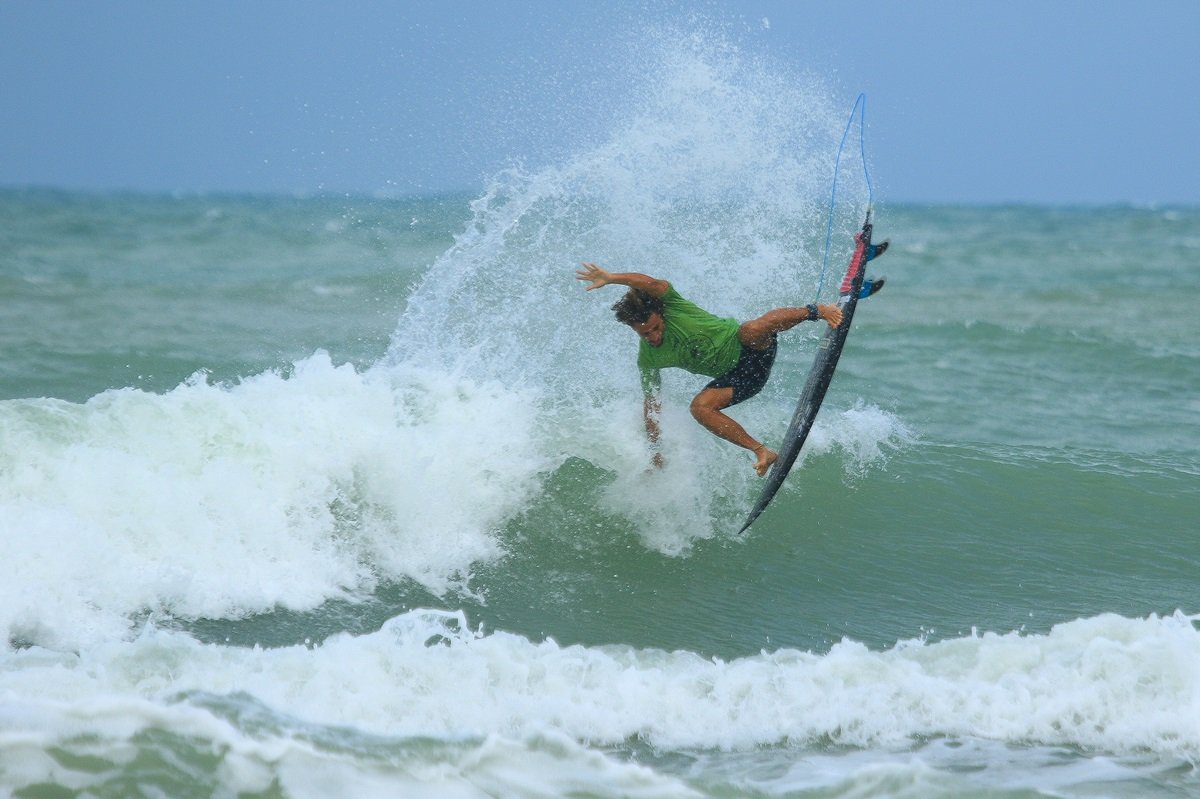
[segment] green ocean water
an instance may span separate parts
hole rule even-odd
[[[662,471],[649,469],[632,335],[610,318],[615,293],[585,292],[572,273],[583,259],[664,276],[703,307],[738,318],[832,294],[871,192],[859,179],[841,187],[825,280],[821,279],[831,154],[845,119],[755,66],[677,63],[693,81],[666,81],[602,144],[544,169],[504,169],[475,193],[423,198],[87,194],[41,189],[0,189],[0,629],[0,794],[16,796],[423,796],[1166,797],[1200,795],[1200,582],[1200,343],[1200,209],[906,206],[874,195],[875,235],[893,246],[873,267],[888,276],[887,290],[861,304],[840,366],[803,457],[779,497],[745,537],[734,534],[759,489],[749,456],[704,434],[686,412],[700,378],[666,375]],[[810,365],[818,331],[804,325],[785,335],[769,387],[735,413],[758,437],[778,442]]]
[[[805,459],[776,503],[744,539],[732,534],[755,489],[745,457],[704,437],[685,415],[689,378],[669,382],[667,479],[638,465],[635,340],[610,323],[605,304],[570,284],[571,262],[556,263],[578,335],[602,337],[611,359],[566,355],[576,374],[529,363],[506,383],[433,369],[426,359],[447,331],[423,329],[409,352],[404,316],[468,245],[471,197],[400,200],[107,196],[12,190],[3,192],[5,285],[3,403],[7,637],[0,742],[4,784],[15,795],[205,795],[235,788],[250,795],[307,795],[305,769],[422,795],[459,785],[464,795],[892,795],[1178,795],[1198,791],[1191,765],[1197,753],[1197,512],[1200,508],[1196,297],[1200,215],[1195,209],[880,208],[876,234],[890,238],[886,292],[864,304]],[[768,437],[781,433],[816,340],[802,331],[787,341],[769,391],[745,408],[743,421]],[[507,305],[519,348],[557,334],[540,312]],[[561,430],[574,402],[591,430]],[[543,399],[564,381],[581,393]],[[524,788],[510,769],[539,775]],[[696,510],[699,490],[720,499]]]

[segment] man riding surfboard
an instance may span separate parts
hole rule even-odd
[[[752,452],[756,457],[755,471],[764,476],[778,455],[753,437],[736,421],[723,411],[758,394],[768,380],[777,349],[777,335],[805,321],[821,319],[835,329],[843,318],[840,307],[830,304],[777,308],[742,324],[732,318],[719,318],[683,298],[668,281],[639,273],[612,273],[586,261],[576,273],[577,279],[588,283],[588,291],[612,284],[626,286],[629,290],[613,307],[617,320],[631,327],[640,339],[638,365],[642,375],[645,427],[652,446],[659,442],[660,369],[674,367],[713,378],[693,399],[689,408],[694,418],[713,434]],[[883,286],[884,278],[864,280],[862,296],[869,296]],[[886,241],[873,249],[872,256],[880,255],[887,246]],[[661,453],[653,455],[653,465],[662,467]]]

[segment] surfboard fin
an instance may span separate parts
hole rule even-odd
[[[889,246],[890,242],[889,240],[885,240],[878,244],[872,244],[867,251],[867,257],[866,259],[868,262],[884,254]]]
[[[867,276],[863,281],[860,291],[859,298],[865,299],[879,292],[883,287],[886,281],[886,276],[873,277]]]

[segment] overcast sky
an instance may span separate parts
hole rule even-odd
[[[727,28],[747,54],[824,77],[850,108],[858,92],[868,94],[868,143],[876,176],[891,202],[1200,203],[1200,54],[1200,0],[1009,0],[985,3],[962,0],[707,0],[703,2],[543,0],[275,0],[133,1],[0,0],[0,186],[43,186],[90,190],[410,193],[476,189],[511,159],[551,159],[591,122],[588,105],[601,106],[637,74],[628,49],[641,29],[701,13],[710,25]]]

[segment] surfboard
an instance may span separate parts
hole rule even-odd
[[[870,209],[868,210],[861,232],[855,236],[856,245],[840,287],[838,304],[844,316],[837,328],[827,328],[820,342],[778,455],[768,474],[762,491],[744,524],[738,532],[742,534],[750,527],[771,502],[786,478],[804,445],[834,374],[850,329],[861,289],[870,250],[872,229]]]

